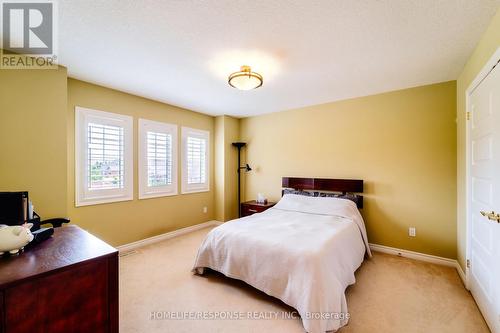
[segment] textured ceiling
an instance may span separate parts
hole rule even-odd
[[[72,77],[208,114],[217,115],[226,114],[240,117],[277,111],[438,82],[456,79],[499,5],[500,0],[299,0],[252,1],[232,0],[174,0],[166,1],[140,0],[59,0],[59,59]],[[242,65],[248,65],[264,76],[264,86],[254,91],[239,91],[227,86],[227,76]]]

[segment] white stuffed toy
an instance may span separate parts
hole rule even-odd
[[[26,246],[30,242],[34,239],[34,237],[30,230],[33,225],[32,223],[25,223],[24,225],[10,226],[0,225],[0,256],[7,252],[11,254],[16,254]]]

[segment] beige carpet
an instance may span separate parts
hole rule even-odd
[[[277,315],[294,310],[281,302],[241,282],[213,273],[203,277],[195,276],[190,273],[199,244],[210,229],[206,228],[192,233],[142,248],[135,253],[120,258],[120,333],[139,332],[144,333],[167,332],[273,332],[300,333],[304,332],[300,319],[272,318]],[[458,275],[454,269],[393,256],[376,253],[371,260],[366,260],[356,274],[357,283],[347,289],[348,306],[351,317],[349,325],[341,329],[341,333],[354,332],[358,333],[369,332],[490,332],[471,296],[463,287]],[[217,311],[221,316],[230,312],[252,313],[253,317],[265,317],[265,319],[250,319],[222,320],[167,319],[168,316],[203,315],[213,317]],[[191,312],[184,315],[178,312]]]

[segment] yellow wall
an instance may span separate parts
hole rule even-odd
[[[479,73],[483,67],[493,54],[500,46],[500,10],[498,10],[487,30],[482,37],[473,53],[467,62],[457,81],[457,117],[458,121],[457,138],[457,187],[458,191],[457,200],[458,211],[457,214],[458,220],[457,235],[458,251],[457,255],[460,265],[465,269],[466,251],[466,218],[465,214],[466,198],[465,178],[466,152],[465,130],[466,126],[465,114],[466,110],[465,101],[465,93],[468,87]]]
[[[271,114],[241,119],[241,139],[248,142],[247,158],[254,171],[246,175],[246,199],[253,199],[259,191],[274,200],[280,199],[281,177],[290,176],[363,179],[365,183],[365,206],[363,210],[370,242],[405,249],[456,259],[456,82],[442,83]],[[411,239],[408,235],[408,226],[417,227],[417,237]]]
[[[216,186],[215,191],[215,219],[219,221],[227,221],[238,217],[237,188],[237,149],[231,144],[239,140],[239,120],[228,116],[218,116],[215,120],[215,182]]]
[[[43,218],[62,217],[67,215],[67,195],[66,191],[67,181],[66,171],[67,147],[66,124],[67,120],[66,103],[67,80],[65,68],[61,67],[56,70],[0,70],[0,191],[9,191],[28,190],[36,210]]]
[[[68,83],[68,97],[67,114],[68,122],[68,211],[73,223],[80,225],[115,246],[135,241],[184,227],[212,220],[214,216],[214,151],[213,147],[214,137],[214,118],[209,116],[99,86],[69,78]],[[75,105],[105,111],[134,116],[134,201],[96,205],[75,208],[74,203],[74,113]],[[197,193],[142,200],[137,199],[138,186],[137,167],[137,120],[143,118],[177,124],[179,125],[179,146],[180,144],[180,126],[186,126],[210,131],[211,137],[211,167],[210,192]],[[203,214],[203,207],[208,207],[208,214]]]

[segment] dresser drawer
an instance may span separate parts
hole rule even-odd
[[[94,260],[76,267],[42,277],[38,279],[27,281],[5,291],[4,299],[6,305],[4,310],[5,326],[5,333],[36,333],[40,332],[105,333],[110,332],[109,328],[108,271],[108,258]]]

